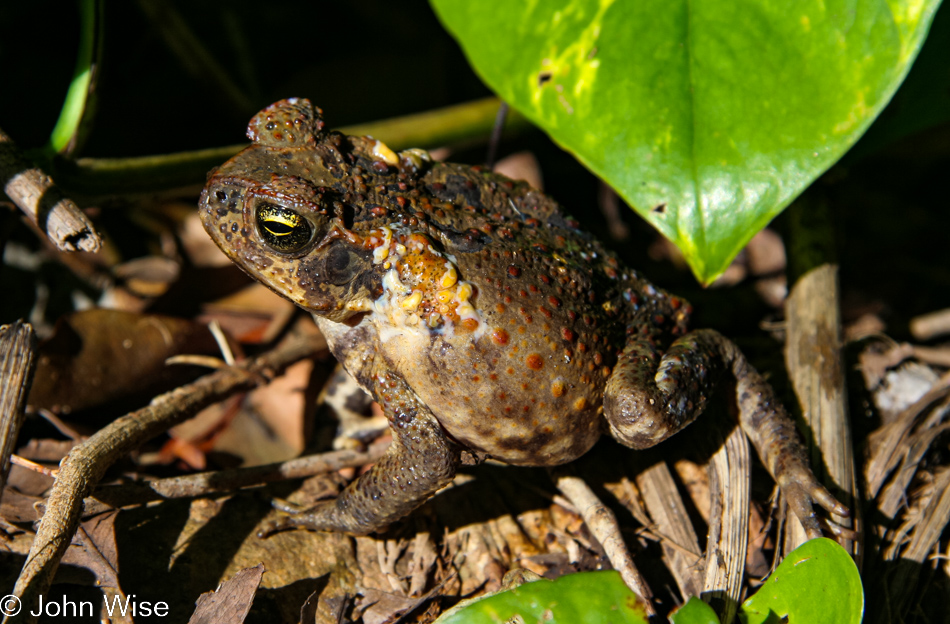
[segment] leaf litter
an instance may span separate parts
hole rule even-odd
[[[367,466],[328,464],[333,470],[300,481],[239,483],[231,471],[236,467],[286,462],[301,452],[364,452],[381,433],[378,414],[346,414],[345,438],[326,394],[317,402],[334,369],[326,351],[297,363],[274,383],[230,398],[118,461],[92,493],[74,541],[66,550],[57,579],[94,583],[106,597],[139,595],[167,601],[180,620],[227,622],[428,622],[461,599],[501,589],[505,573],[520,567],[550,578],[573,572],[610,568],[610,556],[545,471],[488,464],[464,467],[453,483],[406,519],[379,535],[356,538],[299,531],[258,538],[257,529],[276,513],[270,501],[279,497],[303,507],[331,496]],[[194,292],[190,272],[179,272],[165,290],[108,285],[125,310],[76,314],[67,327],[77,348],[63,348],[62,328],[49,336],[44,374],[31,406],[51,410],[54,420],[33,421],[17,454],[54,468],[78,442],[126,410],[128,396],[156,394],[152,383],[165,373],[164,360],[178,354],[219,355],[212,338],[195,340],[210,319],[218,320],[237,352],[262,353],[289,332],[311,332],[309,322],[264,288],[238,280],[175,306],[167,292]],[[946,527],[950,514],[950,473],[942,447],[950,405],[945,347],[896,343],[876,333],[883,325],[871,311],[860,318],[865,331],[855,329],[862,379],[881,424],[868,434],[864,477],[867,487],[865,575],[880,586],[876,596],[892,613],[905,610],[928,591],[926,569],[946,565]],[[709,450],[689,431],[681,444],[635,454],[606,441],[576,465],[577,472],[619,520],[619,533],[656,592],[656,603],[665,612],[701,589],[706,537],[715,509],[710,505]],[[29,549],[52,479],[15,465],[0,507],[11,584]],[[756,467],[749,518],[746,592],[767,574],[779,539],[773,531],[781,520],[769,503],[768,481]],[[756,242],[764,246],[739,259],[738,279],[775,279],[785,255],[771,233]],[[198,269],[232,272],[196,239],[187,242]],[[198,469],[209,473],[186,487],[166,480]],[[135,368],[116,358],[128,350],[125,336],[133,336]],[[163,310],[197,321],[170,322],[152,310]],[[141,328],[155,328],[160,341],[144,341]],[[104,371],[95,385],[83,374],[98,366]],[[150,482],[157,484],[147,496],[129,493]],[[783,282],[759,290],[784,293]],[[906,574],[907,561],[919,564]]]

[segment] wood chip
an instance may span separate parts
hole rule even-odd
[[[10,461],[24,417],[25,404],[31,387],[36,365],[36,342],[34,333],[31,325],[22,321],[18,321],[12,324],[0,326],[0,493],[4,488],[10,468]]]
[[[655,529],[651,528],[660,537],[664,552],[664,558],[680,589],[680,594],[685,600],[692,596],[699,596],[703,589],[702,564],[703,557],[695,531],[675,482],[665,462],[658,462],[637,476],[637,485]]]
[[[48,175],[27,161],[10,137],[0,128],[0,184],[6,194],[49,239],[59,249],[65,251],[80,251],[95,252],[100,248],[101,240],[91,222],[72,200],[65,198]]]
[[[842,339],[837,265],[823,264],[801,276],[793,287],[786,303],[787,337],[785,356],[790,378],[802,408],[802,414],[811,436],[811,468],[837,498],[855,513],[854,494],[856,488],[853,449],[850,425],[848,418],[844,368],[841,356]],[[786,553],[803,543],[807,538],[798,521],[789,519],[790,536],[786,543]],[[846,527],[853,526],[851,518],[831,515],[836,524]],[[850,544],[847,540],[840,540],[845,549],[852,553],[864,550]]]
[[[751,459],[747,439],[742,429],[736,426],[715,454],[710,463],[710,479],[713,501],[705,562],[704,586],[702,594],[718,613],[723,624],[729,624],[734,617],[741,598],[743,575],[748,543],[748,513],[750,501],[749,481],[751,472]]]
[[[916,317],[910,321],[910,329],[912,334],[917,340],[926,341],[941,335],[950,334],[950,308],[949,308]]]

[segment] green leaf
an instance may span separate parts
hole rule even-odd
[[[879,118],[846,157],[846,164],[884,148],[903,138],[950,121],[950,63],[946,63],[950,55],[950,6],[936,12],[926,41],[905,80]]]
[[[648,620],[638,598],[623,582],[616,571],[603,571],[566,575],[554,581],[540,580],[475,601],[461,608],[448,611],[437,619],[437,624],[502,624],[519,614],[525,623],[542,622],[549,624],[647,624]]]
[[[786,616],[789,623],[806,622],[813,624],[860,624],[863,614],[864,598],[861,580],[856,567],[849,554],[835,542],[825,537],[808,541],[786,557],[754,596],[744,602],[740,611],[741,621],[745,624],[761,624],[777,622]]]
[[[707,604],[700,599],[694,596],[672,614],[669,619],[674,624],[721,624],[714,610]]]
[[[91,112],[91,100],[95,86],[94,80],[96,68],[102,53],[103,0],[80,0],[81,31],[79,49],[72,79],[58,119],[45,150],[51,154],[68,154],[75,150],[85,137],[82,136],[84,122]]]
[[[743,245],[856,141],[895,92],[922,44],[939,0],[722,0],[715,2],[689,2],[682,0],[535,0],[524,2],[501,0],[431,0],[441,20],[459,41],[475,69],[492,88],[610,184],[638,212],[680,248],[698,278],[706,284],[722,273]]]

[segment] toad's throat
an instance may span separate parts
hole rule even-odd
[[[373,305],[380,318],[380,338],[385,341],[406,331],[422,331],[450,336],[458,332],[468,333],[475,341],[485,333],[487,325],[475,306],[476,289],[470,282],[460,279],[459,271],[453,257],[434,249],[429,237],[394,224],[371,231],[364,239],[373,252],[373,262],[384,270],[381,295],[373,301]]]

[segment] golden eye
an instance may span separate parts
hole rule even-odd
[[[298,213],[290,209],[272,204],[260,203],[256,210],[256,219],[259,233],[264,242],[278,252],[291,253],[298,251],[307,245],[313,239],[313,227],[307,219]]]

